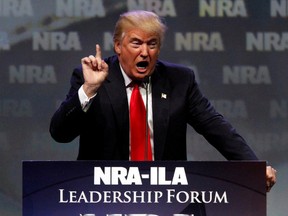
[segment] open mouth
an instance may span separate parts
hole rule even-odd
[[[137,68],[141,69],[142,70],[147,68],[149,64],[147,61],[142,61],[140,62],[139,62],[136,64]]]

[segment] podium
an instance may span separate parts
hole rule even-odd
[[[23,216],[154,216],[262,216],[266,216],[266,193],[265,189],[266,163],[261,161],[233,162],[199,162],[169,161],[139,162],[117,161],[23,161]]]

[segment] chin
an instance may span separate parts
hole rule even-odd
[[[148,73],[144,73],[138,72],[134,75],[134,78],[138,79],[142,79],[146,77],[147,75],[148,77]]]

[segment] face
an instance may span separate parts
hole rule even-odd
[[[155,34],[148,33],[142,30],[138,29],[134,29],[124,33],[126,34],[122,39],[122,41],[115,42],[115,50],[118,56],[121,65],[128,76],[133,80],[140,80],[152,74],[154,70],[158,56],[160,52],[160,41],[159,37]]]

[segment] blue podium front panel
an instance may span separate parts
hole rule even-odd
[[[149,216],[250,216],[266,216],[265,162],[160,162],[144,162],[78,161],[24,161],[23,166],[23,216]]]

